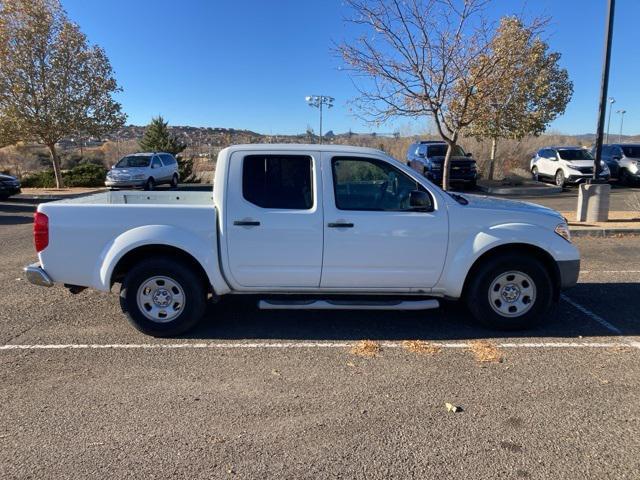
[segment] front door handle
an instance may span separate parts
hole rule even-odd
[[[234,226],[260,226],[260,221],[254,220],[237,220],[233,222]]]
[[[353,228],[354,226],[354,224],[353,223],[345,222],[336,222],[332,223],[328,223],[327,227],[328,226],[330,228]]]

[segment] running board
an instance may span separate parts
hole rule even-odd
[[[257,303],[259,308],[265,310],[420,310],[435,309],[439,307],[439,301],[435,299],[427,299],[429,300],[409,301],[380,301],[326,300],[261,300]]]

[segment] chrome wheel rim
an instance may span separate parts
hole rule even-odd
[[[556,175],[556,185],[558,186],[562,186],[564,183],[564,175],[561,170]]]
[[[524,273],[519,271],[510,271],[501,274],[494,279],[490,286],[488,295],[490,305],[495,312],[504,317],[518,317],[527,313],[534,305],[536,298],[536,287],[531,277]]]
[[[145,317],[154,322],[161,323],[166,323],[171,321],[178,317],[184,309],[186,299],[182,286],[175,280],[165,276],[154,276],[144,281],[140,286],[137,293],[137,304],[139,309]]]

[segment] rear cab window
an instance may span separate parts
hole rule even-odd
[[[312,208],[314,200],[312,157],[304,155],[246,155],[243,160],[242,177],[242,188],[243,198],[247,201],[262,208],[275,209],[308,210]]]

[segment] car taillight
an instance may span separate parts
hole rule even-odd
[[[34,216],[34,224],[33,228],[34,236],[34,242],[35,248],[38,253],[45,249],[48,245],[49,241],[49,224],[48,217],[44,213],[36,212]]]

